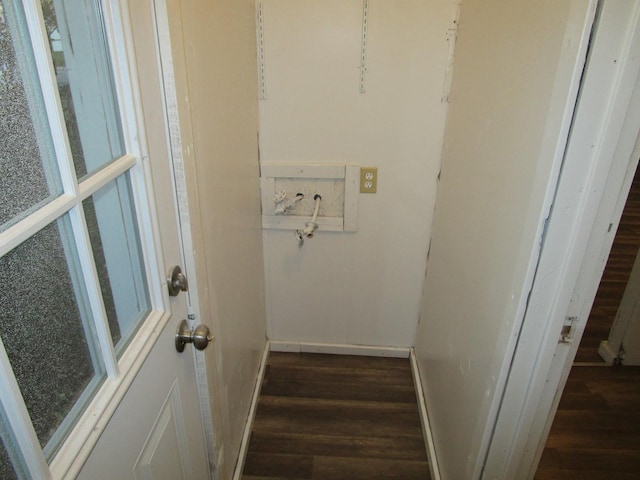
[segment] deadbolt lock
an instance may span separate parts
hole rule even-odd
[[[170,296],[176,296],[182,291],[188,291],[188,283],[187,278],[182,271],[180,266],[174,266],[170,271],[167,280],[168,291]]]

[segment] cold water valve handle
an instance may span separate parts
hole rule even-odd
[[[318,194],[315,194],[313,198],[314,198],[315,202],[315,207],[313,215],[311,221],[306,222],[304,230],[295,230],[294,234],[298,240],[298,245],[302,246],[304,242],[304,238],[312,238],[315,232],[318,228],[317,218],[322,197]]]

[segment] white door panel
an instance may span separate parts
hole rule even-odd
[[[0,115],[3,137],[0,153],[3,171],[0,203],[0,477],[5,478],[210,478],[195,377],[193,346],[178,354],[173,341],[177,326],[187,315],[187,292],[169,298],[166,281],[169,268],[183,263],[159,69],[152,3],[132,2],[138,9],[130,14],[126,1],[104,0],[0,0]]]
[[[78,478],[87,480],[136,478],[137,479],[167,478],[204,479],[209,478],[197,397],[195,393],[195,378],[190,345],[182,355],[176,352],[173,345],[175,324],[169,322],[106,428]],[[177,472],[178,476],[169,475],[169,472]]]

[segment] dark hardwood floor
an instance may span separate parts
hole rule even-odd
[[[640,367],[621,366],[607,367],[597,352],[601,341],[607,339],[625,289],[640,243],[640,174],[637,170],[635,175],[619,226],[576,357],[545,447],[535,478],[539,480],[627,480],[640,478]],[[587,364],[603,366],[583,366]]]
[[[574,362],[603,363],[602,359],[597,352],[600,342],[607,339],[631,272],[640,243],[640,168],[635,175],[616,235],[594,302],[579,348]]]
[[[380,479],[424,480],[430,478],[429,470],[412,376],[408,359],[271,352],[262,387],[242,478],[246,480],[305,479],[339,480]]]
[[[635,480],[640,478],[640,367],[619,366],[611,367],[594,367],[580,366],[572,369],[565,389],[535,477],[536,480]]]

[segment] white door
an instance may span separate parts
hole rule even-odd
[[[182,261],[156,54],[151,10],[135,20],[136,42],[130,32],[126,3],[106,0],[0,0],[0,318],[0,478],[190,478],[210,478],[195,381],[193,348],[188,344],[183,354],[176,352],[174,338],[180,320],[186,316],[186,292],[169,298],[166,281],[168,269]],[[138,70],[145,79],[144,88],[136,88]]]

